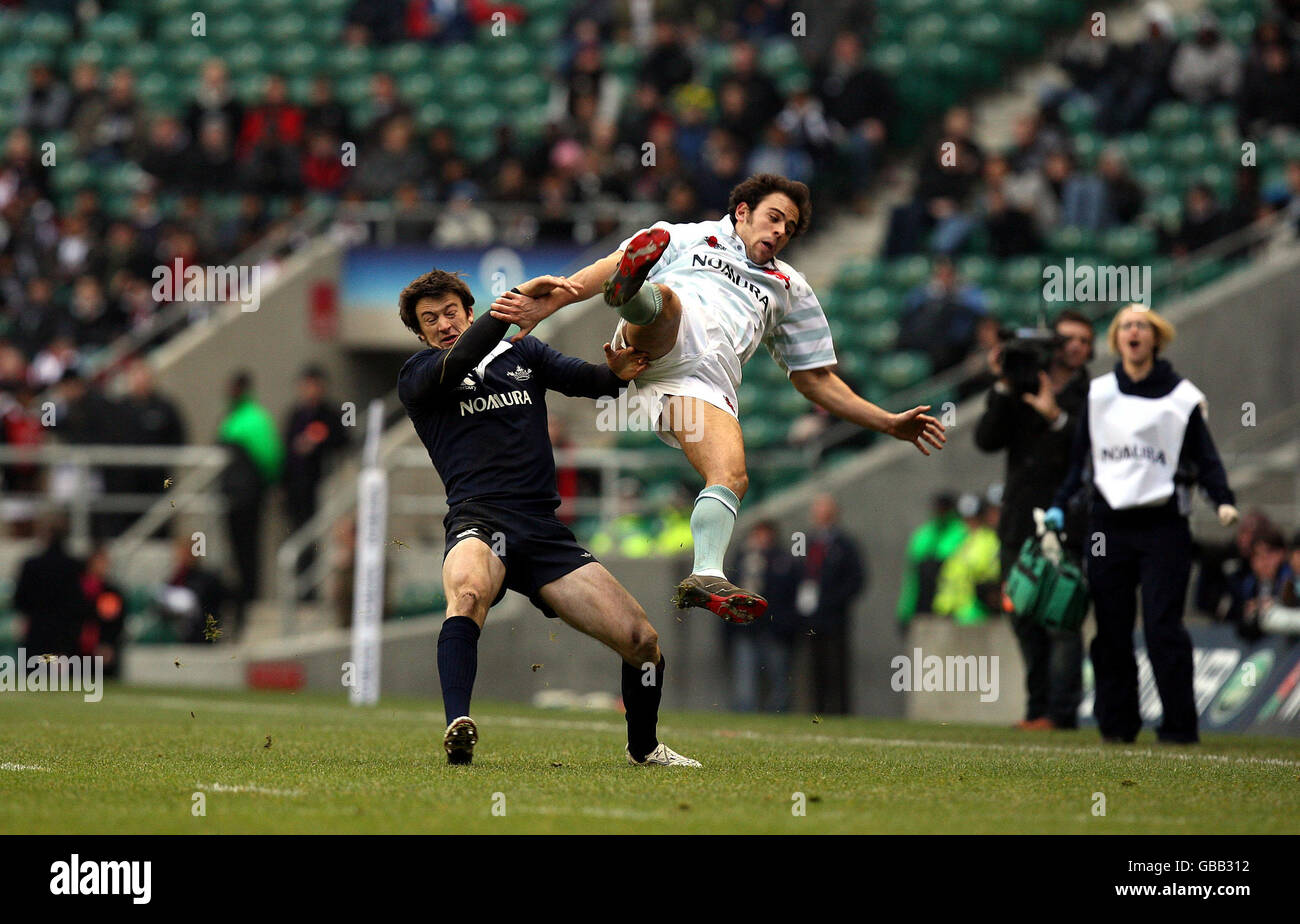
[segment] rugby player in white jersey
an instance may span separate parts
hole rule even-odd
[[[776,257],[810,222],[810,197],[807,185],[774,174],[757,174],[731,191],[727,215],[716,221],[679,224],[660,222],[626,240],[620,249],[569,277],[572,287],[556,286],[537,298],[506,292],[491,305],[492,316],[520,325],[521,338],[555,310],[603,292],[605,302],[621,315],[612,341],[616,349],[628,345],[648,355],[650,366],[633,385],[634,397],[644,402],[660,438],[681,450],[706,483],[695,502],[691,522],[695,558],[691,574],[677,586],[676,605],[705,607],[729,622],[749,623],[766,611],[765,599],[728,582],[722,566],[740,504],[748,485],[737,393],[743,365],[764,345],[802,395],[838,417],[914,444],[923,454],[942,448],[944,427],[921,406],[892,414],[858,396],[835,373],[836,359],[828,324],[815,294],[800,273]]]

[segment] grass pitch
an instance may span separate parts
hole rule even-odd
[[[476,704],[481,739],[472,767],[447,767],[440,749],[443,715],[439,702],[390,699],[374,709],[352,708],[338,696],[141,690],[110,686],[99,704],[85,704],[79,694],[11,693],[0,696],[0,833],[767,833],[1300,833],[1300,741],[1211,735],[1199,747],[1156,747],[1149,729],[1134,747],[1101,746],[1094,731],[1044,733],[881,720],[668,713],[661,716],[660,739],[706,765],[696,771],[628,767],[623,758],[624,728],[621,714],[540,710],[503,704]],[[1105,816],[1094,816],[1095,792],[1105,794]],[[204,793],[206,815],[194,816],[195,793]],[[794,815],[801,793],[806,815]]]

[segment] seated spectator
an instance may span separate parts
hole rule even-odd
[[[1247,66],[1242,84],[1238,106],[1238,119],[1240,131],[1244,137],[1256,136],[1276,127],[1300,128],[1300,71],[1297,67],[1293,50],[1280,42],[1263,46]]]
[[[1289,563],[1285,541],[1281,532],[1274,527],[1259,531],[1252,543],[1250,557],[1250,572],[1241,586],[1239,600],[1241,616],[1240,632],[1248,639],[1260,635],[1259,620],[1262,611],[1281,599],[1286,588],[1293,587],[1295,575]]]
[[[860,211],[865,208],[864,191],[872,178],[888,133],[888,127],[896,114],[895,94],[888,78],[865,63],[861,39],[854,32],[846,30],[838,34],[831,48],[827,61],[814,69],[813,88],[824,104],[826,116],[836,128],[839,147],[845,157],[850,194],[855,200],[854,207]]]
[[[1194,40],[1180,45],[1173,58],[1170,71],[1170,83],[1174,92],[1185,101],[1198,106],[1234,98],[1239,91],[1242,77],[1242,60],[1236,45],[1222,36],[1217,17],[1207,10],[1201,15]]]
[[[62,130],[67,123],[71,102],[71,95],[66,86],[57,80],[49,64],[40,61],[29,69],[28,89],[17,105],[17,124],[39,135],[48,135]]]
[[[338,100],[334,94],[333,86],[328,76],[318,73],[312,80],[308,103],[304,110],[303,119],[303,132],[308,136],[317,132],[325,132],[340,140],[358,140],[352,137],[352,127],[347,109]]]
[[[984,227],[989,239],[989,252],[1000,260],[1035,252],[1041,248],[1041,242],[1031,216],[1008,204],[1005,192],[1000,188],[991,188],[985,192],[982,211]]]
[[[193,157],[190,145],[179,120],[170,115],[164,114],[155,117],[150,125],[148,140],[143,149],[140,160],[140,167],[155,179],[163,188],[173,190],[190,189],[202,185],[206,178],[197,178],[192,175]]]
[[[369,111],[371,119],[364,129],[364,140],[372,144],[381,143],[386,129],[390,122],[401,119],[409,120],[413,115],[411,107],[400,98],[395,81],[391,74],[380,71],[371,75],[370,90]]]
[[[349,168],[343,165],[338,137],[325,130],[319,130],[309,134],[305,152],[301,158],[300,173],[305,189],[310,192],[336,195],[341,191],[347,180]]]
[[[229,75],[225,63],[216,57],[205,62],[201,70],[200,82],[187,113],[187,127],[191,138],[200,139],[204,136],[206,126],[212,123],[219,123],[227,139],[233,144],[241,128],[243,120],[243,107],[235,98],[229,83]]]
[[[365,46],[370,44],[387,45],[404,37],[407,4],[402,0],[353,0],[345,16],[345,37],[348,44]]]
[[[1144,193],[1130,173],[1124,156],[1118,148],[1108,147],[1101,154],[1098,161],[1098,174],[1104,185],[1104,209],[1102,228],[1117,224],[1126,225],[1134,223],[1141,213],[1144,201]]]
[[[765,129],[763,142],[753,149],[748,161],[747,168],[749,174],[773,173],[806,183],[812,180],[814,169],[813,159],[793,141],[788,132],[778,124],[772,123]]]
[[[977,287],[961,285],[952,262],[945,258],[935,259],[931,281],[909,294],[904,311],[899,320],[900,326],[896,349],[925,352],[931,359],[932,371],[936,374],[960,364],[979,344],[979,329],[985,321],[990,321],[984,307],[982,294]]]
[[[266,76],[262,102],[245,112],[236,142],[236,156],[240,159],[248,158],[256,148],[263,146],[296,146],[302,143],[304,130],[304,111],[289,100],[287,83],[283,74],[271,73]]]
[[[1187,192],[1182,220],[1172,241],[1171,251],[1176,256],[1187,256],[1221,237],[1225,231],[1225,217],[1217,202],[1212,189],[1206,183],[1196,183]]]
[[[360,157],[353,183],[368,200],[382,200],[390,198],[403,183],[419,183],[426,174],[428,165],[422,153],[413,143],[411,122],[405,118],[395,118],[385,124],[379,149],[371,151]]]
[[[916,191],[910,203],[895,208],[891,218],[884,255],[891,257],[915,252],[923,248],[927,237],[933,232],[932,248],[939,253],[952,253],[962,245],[975,219],[965,211],[983,168],[983,152],[973,140],[970,109],[958,106],[950,109],[945,114],[941,131],[924,146],[927,153],[920,168]]]
[[[730,47],[730,67],[721,76],[719,85],[729,83],[738,84],[744,99],[743,117],[756,127],[762,127],[771,120],[773,114],[782,108],[781,95],[775,83],[759,66],[759,53],[755,45],[748,41],[736,41]]]
[[[1168,6],[1162,2],[1149,2],[1142,9],[1147,36],[1134,45],[1119,49],[1115,63],[1115,79],[1108,92],[1097,100],[1098,128],[1108,134],[1132,131],[1144,125],[1151,110],[1170,96],[1169,73],[1177,47],[1173,18]]]
[[[1048,156],[1065,148],[1066,141],[1058,129],[1046,123],[1041,112],[1033,111],[1019,116],[1013,124],[1013,146],[1006,156],[1010,172],[1017,175],[1040,174]]]
[[[1068,76],[1072,90],[1094,99],[1110,95],[1114,78],[1116,49],[1106,36],[1096,34],[1095,30],[1097,26],[1092,13],[1088,12],[1079,28],[1066,42],[1056,63]]]
[[[1072,157],[1062,149],[1049,155],[1044,164],[1044,172],[1049,188],[1056,194],[1061,206],[1060,223],[1061,227],[1074,227],[1094,231],[1102,229],[1105,224],[1107,203],[1105,183],[1095,175],[1077,173]]]
[[[661,95],[666,96],[676,87],[691,80],[695,67],[681,42],[679,24],[668,18],[660,18],[654,23],[653,42],[641,65],[638,79],[654,84]]]

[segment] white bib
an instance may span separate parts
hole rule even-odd
[[[1196,406],[1205,400],[1202,392],[1185,379],[1166,395],[1154,399],[1120,392],[1115,372],[1091,380],[1089,391],[1089,433],[1091,441],[1094,483],[1112,510],[1161,504],[1174,494],[1174,478],[1190,415]]]

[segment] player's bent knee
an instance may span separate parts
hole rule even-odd
[[[645,663],[657,664],[659,652],[657,631],[644,618],[631,630],[626,653],[630,661],[638,666]]]
[[[737,498],[743,498],[749,485],[749,478],[747,472],[744,468],[730,473],[723,479],[723,483],[735,494]]]
[[[461,616],[473,617],[485,614],[489,603],[486,592],[476,587],[462,587],[455,591],[449,596],[447,612],[448,616],[456,615]]]

